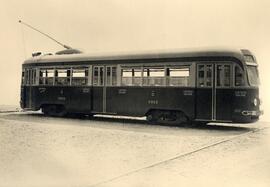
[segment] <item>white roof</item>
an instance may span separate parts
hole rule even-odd
[[[251,54],[248,50],[234,49],[217,48],[213,49],[207,49],[189,49],[158,51],[139,52],[125,53],[88,53],[90,54],[84,53],[78,54],[56,55],[42,55],[25,60],[24,64],[34,63],[38,63],[69,62],[75,62],[96,61],[117,60],[140,59],[147,59],[170,58],[174,58],[195,57],[218,56],[230,56],[240,59],[238,60],[243,60],[243,53],[247,54]]]

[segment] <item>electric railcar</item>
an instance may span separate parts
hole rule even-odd
[[[23,109],[36,111],[41,109],[45,115],[54,116],[63,116],[70,113],[85,114],[89,115],[102,114],[129,116],[146,116],[148,121],[152,122],[179,123],[196,122],[200,123],[217,122],[240,123],[249,123],[257,121],[262,113],[260,110],[258,66],[255,58],[249,50],[226,50],[215,49],[208,50],[142,53],[138,54],[106,55],[71,54],[41,55],[25,60],[22,66],[21,105]]]

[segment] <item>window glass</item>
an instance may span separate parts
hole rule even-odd
[[[41,69],[39,72],[39,84],[42,85],[53,85],[54,74],[54,72],[55,74],[54,69]]]
[[[72,79],[71,81],[72,85],[79,86],[83,85],[87,85],[88,75],[88,69],[84,68],[73,68],[72,71]]]
[[[46,70],[42,69],[40,70],[39,81],[40,86],[41,85],[45,85],[46,75]]]
[[[165,85],[165,81],[164,72],[165,71],[163,67],[152,67],[150,68],[144,68],[143,71],[143,85],[148,86],[160,86]]]
[[[117,84],[117,71],[116,67],[112,67],[112,86],[118,85]]]
[[[141,67],[126,67],[122,69],[122,79],[121,77],[122,83],[120,84],[124,85],[129,86],[140,86],[142,81],[141,72]]]
[[[122,77],[132,77],[132,69],[122,69]]]
[[[98,85],[98,80],[99,72],[99,68],[98,67],[94,67],[93,80],[93,85],[96,85],[94,86]]]
[[[142,68],[140,67],[136,67],[138,68],[133,68],[133,72],[132,85],[135,86],[141,86],[142,84]]]
[[[70,69],[56,69],[55,72],[55,85],[70,85]]]
[[[249,55],[245,55],[244,58],[246,62],[254,62],[254,60],[253,56]]]
[[[107,86],[111,86],[112,82],[111,84],[112,78],[112,76],[111,78],[112,72],[110,71],[112,71],[111,67],[106,67],[107,71],[106,69],[106,84]]]
[[[235,86],[244,86],[244,80],[243,71],[239,66],[235,66]]]
[[[206,86],[210,86],[211,88],[212,84],[212,65],[206,65]]]
[[[49,70],[48,69],[46,74],[48,75],[46,76],[51,78],[54,77],[54,70],[52,69]]]
[[[31,78],[32,74],[30,69],[28,69],[27,72],[27,80],[26,84],[29,85],[31,84]]]
[[[141,68],[137,69],[133,69],[134,75],[132,76],[137,77],[141,77]]]
[[[229,65],[217,65],[217,86],[220,87],[227,87],[231,86],[231,66]]]
[[[103,86],[104,84],[104,67],[99,66],[95,66],[97,67],[94,67],[93,74],[93,85],[98,86]]]
[[[106,67],[106,85],[109,86],[113,86],[117,84],[117,81],[116,83],[117,79],[116,72],[116,67]]]
[[[188,68],[182,67],[184,68],[172,68],[168,69],[171,71],[169,71],[170,77],[188,77],[189,75],[189,68]]]
[[[203,65],[199,65],[198,70],[198,83],[200,87],[203,87],[204,85],[205,69],[204,67],[206,66]]]
[[[143,71],[143,77],[148,77],[150,75],[149,70],[150,69],[144,68]]]
[[[127,86],[132,86],[132,69],[130,68],[124,68],[126,69],[122,69],[121,72],[122,77],[121,80],[121,84]]]
[[[22,74],[21,85],[25,85],[25,70],[23,68]]]
[[[222,70],[222,65],[217,65],[217,86],[220,87],[222,86],[222,72],[223,68]]]
[[[36,70],[34,69],[32,69],[32,79],[31,84],[34,85],[36,84]]]
[[[231,70],[230,65],[224,65],[224,85],[222,86],[229,87],[230,86],[231,78]]]
[[[170,86],[188,86],[189,82],[189,79],[190,71],[189,67],[185,66],[179,66],[177,67],[171,67],[167,68],[166,72],[167,80],[167,85]]]
[[[149,76],[152,77],[164,77],[164,68],[152,68],[150,69],[149,70],[149,74],[150,72]]]
[[[213,65],[198,65],[198,66],[197,83],[199,87],[210,87],[212,86],[213,70]]]
[[[103,81],[104,77],[104,68],[102,67],[100,67],[99,74],[100,82],[99,80],[100,85],[103,85],[104,83],[104,79]]]
[[[79,77],[77,78],[82,78],[86,77],[86,70],[84,69],[73,69],[72,77],[76,78]]]
[[[54,74],[54,70],[52,69],[50,69],[46,71],[46,79],[45,84],[48,85],[53,85]]]
[[[257,86],[259,85],[259,81],[258,70],[256,66],[247,66],[247,70],[249,83],[251,86]]]

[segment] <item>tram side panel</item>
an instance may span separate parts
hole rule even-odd
[[[212,92],[212,88],[197,88],[196,93],[196,119],[201,120],[211,120],[212,118],[213,107]]]
[[[233,94],[234,90],[232,89],[216,89],[216,120],[225,121],[231,121],[232,119],[232,112]]]
[[[89,113],[91,112],[91,91],[92,93],[91,87],[68,87],[54,86],[52,87],[44,86],[35,87],[35,97],[36,99],[34,103],[34,110],[38,110],[41,107],[45,105],[61,105],[65,107],[65,108],[68,112]]]
[[[71,112],[88,114],[91,113],[92,109],[92,99],[93,88],[91,87],[77,86],[79,87],[68,87],[67,90],[68,92],[67,96],[68,100],[66,103],[67,110]]]
[[[152,87],[115,87],[113,88],[107,88],[107,99],[106,106],[107,112],[117,113],[117,114],[121,115],[140,116],[144,116],[148,111],[152,109],[163,110],[175,110],[184,112],[190,119],[194,119],[194,114],[195,98],[194,89],[188,88],[179,88],[175,87],[171,88],[165,87],[167,88],[158,87],[160,88]]]
[[[55,87],[45,86],[39,86],[35,88],[36,92],[36,97],[37,99],[35,105],[37,107],[41,107],[45,105],[62,105],[66,107],[68,101],[67,94],[68,93],[67,88],[54,86]]]

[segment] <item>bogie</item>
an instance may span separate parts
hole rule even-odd
[[[183,125],[189,123],[189,119],[182,111],[168,110],[150,110],[146,115],[147,121],[150,123],[156,123],[174,125]]]
[[[49,105],[43,105],[42,107],[42,111],[46,116],[61,117],[65,116],[67,113],[65,107],[62,105],[55,105],[51,104]]]

